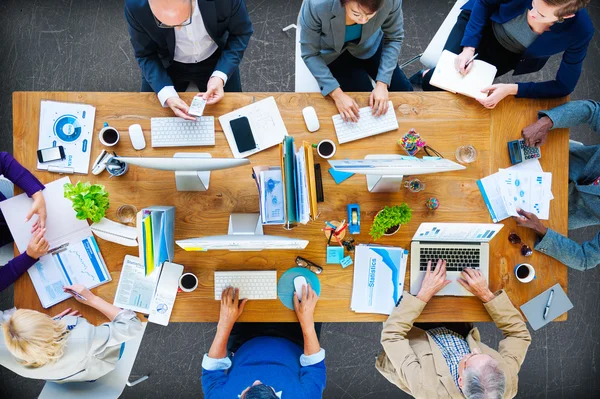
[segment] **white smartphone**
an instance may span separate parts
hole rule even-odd
[[[197,96],[193,98],[191,105],[187,114],[199,117],[202,116],[206,105],[206,101],[201,97]]]

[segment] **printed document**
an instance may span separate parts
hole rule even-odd
[[[150,304],[154,296],[160,272],[160,268],[156,268],[150,275],[146,276],[144,266],[138,257],[126,255],[123,264],[118,286],[113,304],[118,307],[131,310],[142,313],[149,314],[150,310]]]

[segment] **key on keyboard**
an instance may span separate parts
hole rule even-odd
[[[399,126],[392,101],[389,102],[388,112],[380,117],[373,117],[371,107],[360,108],[359,113],[360,117],[358,122],[344,122],[339,114],[332,117],[339,144],[341,144],[368,137],[394,130],[398,130]]]
[[[151,131],[152,147],[173,147],[196,146],[208,146],[215,145],[215,139],[214,116],[198,117],[196,121],[190,121],[177,117],[171,117],[151,118]]]
[[[480,250],[476,248],[422,248],[420,250],[420,270],[423,271],[427,270],[427,264],[430,259],[432,262],[432,271],[435,266],[438,259],[446,260],[446,267],[447,271],[456,271],[460,272],[465,268],[471,268],[478,269],[480,266]]]
[[[277,299],[277,273],[274,269],[273,271],[215,271],[214,275],[215,299],[220,300],[223,289],[229,286],[240,289],[240,298],[257,299]]]

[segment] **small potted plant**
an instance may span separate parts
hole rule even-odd
[[[410,222],[412,215],[412,211],[405,202],[401,204],[389,207],[387,206],[376,214],[370,233],[371,236],[375,241],[385,235],[393,235],[399,230],[401,225]]]
[[[99,222],[105,215],[106,210],[109,206],[108,193],[102,185],[88,183],[83,183],[80,181],[75,185],[68,183],[64,185],[64,197],[72,201],[73,208],[76,212],[77,219],[82,220],[90,219],[94,223]]]

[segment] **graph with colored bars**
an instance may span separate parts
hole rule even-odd
[[[428,238],[433,238],[439,235],[439,234],[441,230],[438,228],[434,226],[431,230],[425,231],[420,234],[419,233],[419,237]]]
[[[485,242],[491,240],[500,228],[494,228],[493,225],[481,224],[473,224],[447,223],[441,226],[423,223],[419,228],[415,236],[415,239],[427,241],[478,241]]]

